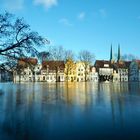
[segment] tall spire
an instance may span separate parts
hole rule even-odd
[[[120,43],[118,46],[118,60],[117,61],[119,62],[121,57],[120,50]]]
[[[113,58],[112,49],[112,43],[111,45],[110,56],[110,62],[111,62]]]

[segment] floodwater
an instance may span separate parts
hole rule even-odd
[[[23,83],[19,84],[9,83],[0,83],[0,140],[66,140],[99,140],[97,139],[105,140],[132,139],[140,139],[140,83],[86,83],[82,82],[80,83],[56,83]]]

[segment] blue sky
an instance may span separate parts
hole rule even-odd
[[[39,32],[42,35],[46,37],[50,40],[51,44],[55,46],[62,46],[67,49],[70,49],[77,53],[81,50],[88,50],[94,53],[97,59],[109,59],[110,47],[112,43],[114,53],[118,52],[117,51],[118,44],[120,44],[122,54],[133,54],[140,57],[140,0],[0,0],[0,11],[2,12],[5,10],[9,11],[15,14],[20,17],[24,17],[27,23],[30,24],[32,29]]]

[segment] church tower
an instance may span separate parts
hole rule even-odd
[[[113,55],[112,48],[112,44],[111,44],[110,57],[110,62],[113,63]]]
[[[121,56],[120,52],[121,54],[120,49],[120,43],[118,46],[118,55],[117,62],[120,62],[121,58]]]

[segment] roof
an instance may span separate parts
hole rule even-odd
[[[18,60],[18,66],[28,67],[26,66],[30,65],[37,65],[38,61],[36,58],[22,58]]]
[[[115,65],[115,67],[120,68],[125,68],[126,69],[127,67],[128,69],[131,63],[131,61],[120,61],[122,62],[117,62],[113,65]]]
[[[47,69],[48,66],[49,70],[56,70],[56,68],[59,68],[60,70],[64,70],[65,66],[65,65],[64,61],[43,61],[42,64],[42,69]]]
[[[96,60],[95,65],[93,65],[97,68],[105,68],[105,64],[109,65],[109,68],[113,68],[113,64],[109,61],[105,60]]]
[[[119,69],[117,68],[121,68],[124,69],[122,68],[126,69],[129,68],[131,61],[122,61],[114,63],[109,62],[111,61],[103,60],[96,60],[95,65],[95,66],[98,72],[99,68],[106,68],[105,65],[106,64],[110,65],[109,66],[109,68],[113,68],[115,70]]]
[[[140,60],[134,60],[138,65],[139,69],[140,67]]]
[[[140,60],[134,60],[139,64],[140,64]]]

